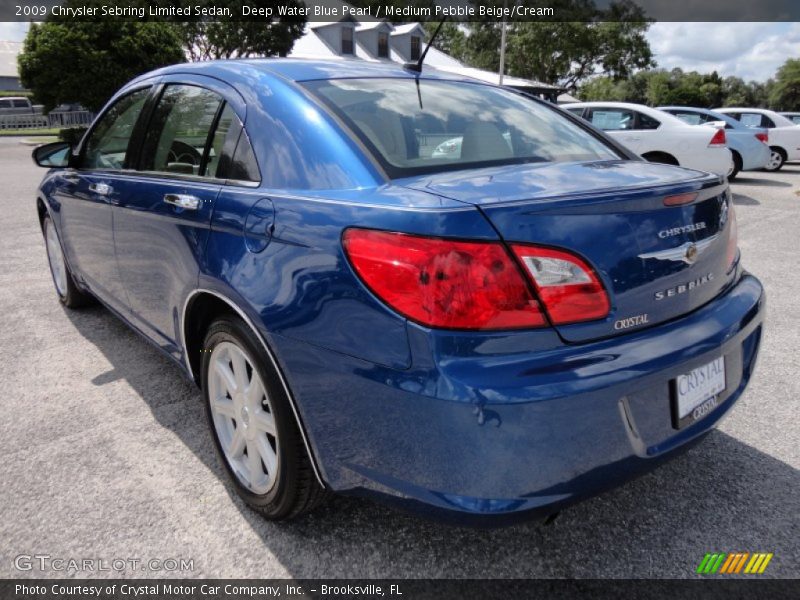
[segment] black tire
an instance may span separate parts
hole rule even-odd
[[[48,263],[56,292],[62,305],[71,309],[79,308],[93,304],[95,300],[91,295],[79,289],[74,280],[72,273],[66,260],[57,230],[49,215],[45,215],[42,221],[42,230],[48,259]],[[57,271],[54,267],[50,246],[51,243],[57,245],[56,251],[60,253],[64,270],[62,282],[59,283]],[[48,231],[51,227],[54,238],[48,239]]]
[[[740,155],[736,151],[732,151],[733,170],[728,176],[728,180],[731,181],[735,179],[741,170],[743,165],[742,159]]]
[[[642,155],[643,158],[649,162],[655,163],[666,164],[675,166],[679,166],[679,162],[672,156],[666,153],[660,152],[653,152]]]
[[[785,152],[781,147],[770,147],[771,154],[770,161],[772,164],[772,166],[768,166],[763,169],[769,172],[774,172],[778,171],[782,168],[786,161],[787,156]]]
[[[295,416],[276,368],[264,349],[260,341],[243,321],[233,316],[224,316],[213,322],[206,333],[202,351],[202,364],[201,381],[207,418],[218,457],[237,494],[253,509],[269,520],[285,520],[292,519],[310,511],[325,499],[327,494],[318,482],[305,447]],[[252,492],[235,472],[223,450],[212,411],[209,389],[209,376],[214,349],[223,342],[229,342],[243,350],[252,367],[256,370],[265,388],[276,431],[277,461],[277,474],[270,490],[260,494]]]

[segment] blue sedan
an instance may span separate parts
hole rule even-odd
[[[657,109],[673,115],[692,125],[700,125],[715,122],[724,122],[727,144],[732,154],[734,164],[733,170],[728,176],[732,181],[740,171],[764,169],[768,165],[770,158],[770,149],[767,129],[756,129],[746,126],[731,116],[705,109],[700,108],[673,106],[664,106]]]
[[[353,61],[284,60],[213,61],[170,67],[141,76],[115,94],[76,148],[59,143],[36,148],[33,159],[49,169],[35,199],[57,297],[69,310],[97,300],[175,361],[201,389],[213,442],[230,483],[249,506],[271,519],[290,519],[313,508],[330,492],[367,495],[458,522],[497,524],[524,517],[542,517],[651,469],[703,437],[730,411],[751,379],[762,335],[764,311],[763,286],[741,266],[734,208],[725,178],[668,165],[645,163],[577,117],[509,90],[441,73]],[[436,151],[454,137],[462,143],[450,152]]]

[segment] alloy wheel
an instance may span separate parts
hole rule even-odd
[[[234,343],[225,341],[215,346],[210,357],[208,379],[210,408],[216,433],[225,458],[239,481],[253,493],[261,495],[270,491],[277,479],[279,448],[276,425],[268,394],[253,361],[243,349]]]
[[[776,151],[771,151],[771,155],[766,168],[769,170],[777,170],[782,164],[783,159],[781,154]]]
[[[51,220],[47,218],[45,228],[45,243],[50,267],[52,275],[58,294],[62,297],[66,296],[67,290],[67,274],[65,262],[62,249],[54,226]]]

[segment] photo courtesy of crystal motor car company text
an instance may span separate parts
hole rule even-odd
[[[739,259],[736,214],[727,177],[735,166],[722,129],[694,126],[682,147],[706,166],[693,168],[640,159],[608,125],[632,111],[617,106],[569,105],[565,109],[530,95],[417,63],[312,58],[204,61],[161,68],[134,78],[111,98],[79,141],[40,145],[33,152],[36,163],[48,169],[34,198],[56,295],[68,311],[99,302],[164,352],[200,388],[215,449],[230,485],[246,504],[270,520],[293,519],[311,510],[332,493],[358,492],[448,522],[491,525],[552,516],[564,507],[645,473],[703,437],[734,407],[751,378],[762,337],[765,301],[763,286]],[[660,119],[667,133],[689,128],[677,116],[639,112],[637,119]]]

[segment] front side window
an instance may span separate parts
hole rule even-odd
[[[391,177],[479,166],[526,163],[616,159],[621,155],[556,110],[510,91],[491,86],[452,81],[376,78],[372,79],[348,79],[306,82],[306,87],[343,120],[363,142]]]
[[[605,131],[615,131],[630,130],[634,128],[635,119],[634,112],[626,109],[610,108],[595,108],[590,111],[590,122],[596,127]]]
[[[421,53],[421,38],[417,36],[412,36],[410,40],[411,45],[410,48],[410,57],[411,61],[416,61],[420,59]]]
[[[378,35],[378,58],[389,58],[389,34],[386,32],[380,32]]]
[[[168,85],[164,90],[153,112],[145,140],[141,169],[151,171],[203,176],[208,173],[213,174],[207,167],[215,167],[221,151],[222,141],[211,135],[224,101],[218,94],[204,88],[188,85]],[[232,111],[219,117],[221,127],[229,128]]]
[[[101,118],[93,129],[86,143],[82,167],[90,169],[121,169],[126,167],[126,156],[131,136],[150,89],[145,88],[133,92],[119,99]]]
[[[13,106],[16,108],[29,108],[30,106],[29,102],[25,100],[21,99],[15,99],[17,100],[13,100]]]
[[[354,52],[354,48],[353,37],[354,33],[353,28],[349,27],[343,27],[341,31],[342,36],[341,43],[341,50],[342,54],[352,55]]]
[[[684,122],[690,125],[697,125],[701,124],[705,122],[704,115],[699,113],[689,112],[672,112],[672,114],[680,119]]]
[[[792,115],[788,117],[788,118],[796,124],[800,125],[800,115]]]

